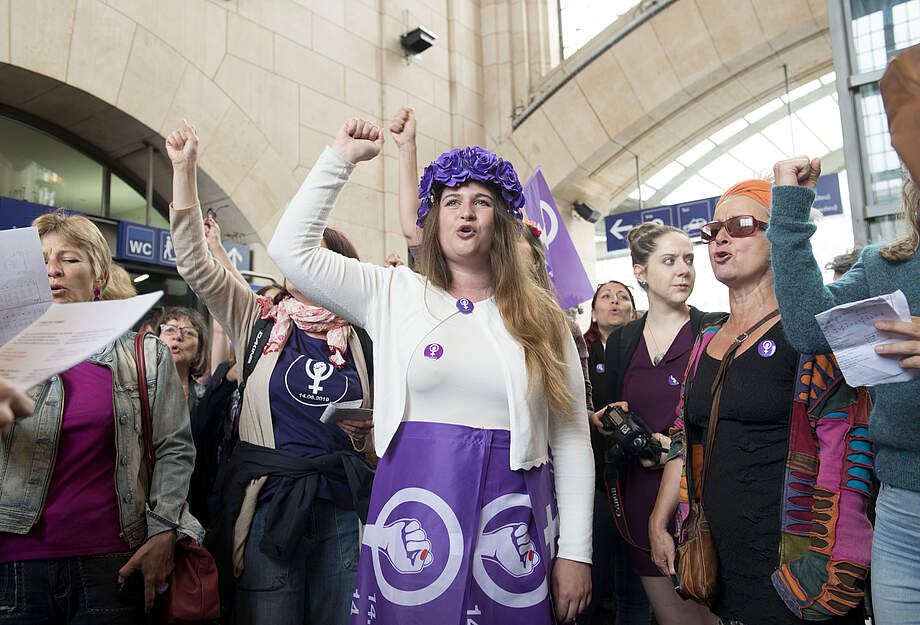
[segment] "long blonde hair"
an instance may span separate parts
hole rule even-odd
[[[879,249],[879,252],[886,260],[900,262],[911,259],[917,252],[920,241],[920,192],[910,177],[906,177],[902,192],[903,212],[902,216],[905,222],[910,228],[910,232],[904,237]]]
[[[571,340],[564,314],[550,292],[539,286],[531,271],[525,266],[517,250],[521,225],[509,213],[500,195],[492,188],[494,229],[490,252],[494,296],[507,330],[523,347],[525,354],[525,364],[529,374],[529,388],[533,387],[534,373],[542,386],[545,397],[551,411],[558,415],[571,416],[570,402],[572,395],[566,383],[564,354],[566,340]],[[441,192],[437,192],[430,212],[426,217],[423,229],[420,255],[423,272],[431,283],[445,290],[451,289],[452,277],[438,237]]]

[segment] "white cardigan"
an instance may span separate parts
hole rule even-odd
[[[384,455],[400,423],[404,420],[407,388],[406,379],[410,358],[431,330],[457,311],[455,298],[406,267],[387,268],[345,257],[321,247],[322,236],[335,201],[355,167],[330,148],[325,149],[281,218],[267,251],[286,278],[312,301],[365,329],[374,341],[374,443],[378,455]],[[511,444],[510,469],[528,469],[548,462],[548,445],[552,447],[556,496],[560,517],[559,557],[590,563],[594,488],[593,457],[585,411],[584,380],[574,341],[566,341],[566,380],[571,396],[570,418],[551,415],[541,390],[529,388],[523,348],[515,341],[499,319],[488,331],[496,346],[507,389]]]

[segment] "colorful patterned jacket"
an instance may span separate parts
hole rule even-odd
[[[871,489],[872,445],[867,433],[871,402],[867,389],[848,387],[832,355],[801,355],[794,394],[782,500],[782,523],[777,568],[772,577],[774,587],[789,609],[800,618],[808,620],[826,620],[846,613],[859,604],[870,561],[872,528],[866,514]],[[675,422],[671,430],[672,441],[668,459],[683,456],[685,442],[683,418],[684,394],[696,371],[701,356],[720,326],[705,328],[698,337],[691,353]],[[684,472],[681,483],[681,504],[677,513],[678,540],[682,539],[688,508],[687,480]],[[698,483],[702,446],[693,443],[693,483]]]

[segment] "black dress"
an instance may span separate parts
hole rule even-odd
[[[772,585],[771,576],[779,564],[782,495],[789,438],[794,386],[800,356],[786,340],[778,322],[730,364],[722,390],[719,416],[703,503],[719,557],[719,595],[712,611],[723,618],[742,621],[746,625],[803,624],[782,602]],[[712,400],[711,387],[721,362],[703,353],[686,403],[686,433],[691,444],[705,444]],[[859,623],[856,609],[848,615],[825,623]]]

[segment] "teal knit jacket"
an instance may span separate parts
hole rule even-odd
[[[771,254],[776,293],[787,339],[797,351],[813,354],[829,352],[830,347],[813,316],[837,305],[902,290],[907,298],[911,314],[920,317],[920,254],[902,262],[889,261],[880,256],[879,245],[865,247],[856,264],[840,279],[825,286],[809,240],[817,227],[809,221],[809,211],[816,195],[812,189],[793,186],[774,186],[771,214],[767,237],[772,244]],[[875,471],[881,481],[899,488],[920,492],[920,374],[909,382],[886,384],[874,388],[874,403],[868,432],[875,445]]]

